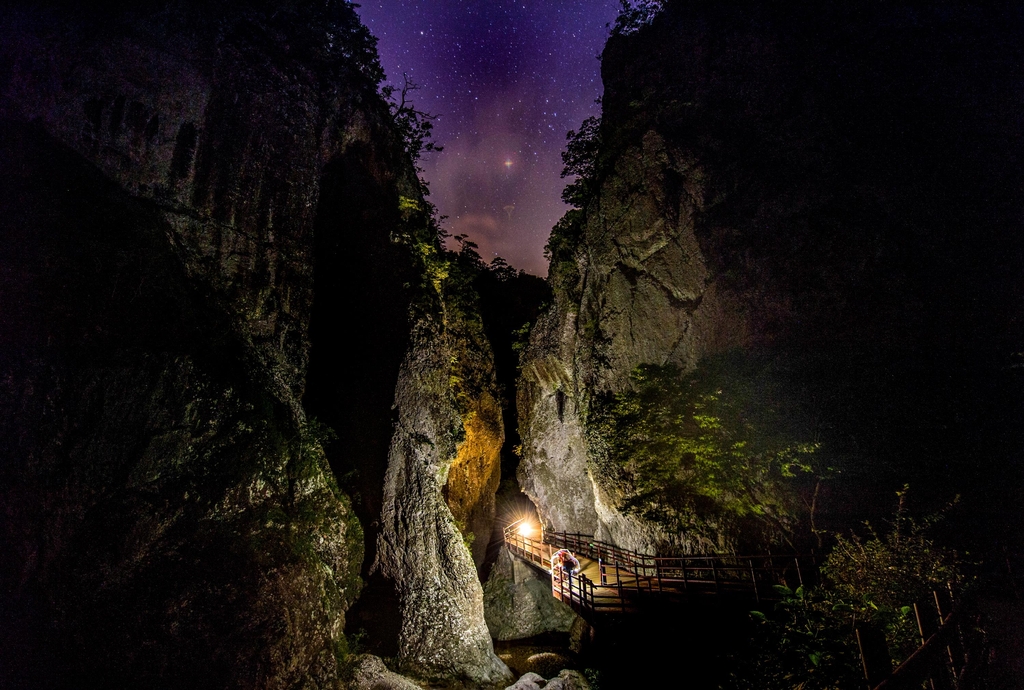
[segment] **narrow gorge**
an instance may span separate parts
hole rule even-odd
[[[583,690],[653,683],[684,666],[706,665],[692,687],[749,687],[775,653],[746,600],[598,619],[553,598],[551,575],[504,547],[501,532],[513,519],[650,557],[771,552],[826,560],[831,547],[868,520],[880,526],[909,491],[919,515],[950,514],[946,543],[972,578],[1019,559],[1024,271],[1024,75],[1024,16],[1008,6],[984,11],[971,3],[624,2],[601,55],[601,116],[577,123],[564,148],[567,211],[550,232],[547,281],[481,257],[467,236],[449,237],[418,169],[425,117],[386,90],[375,39],[346,0],[115,2],[96,6],[11,0],[0,14],[0,547],[0,688],[78,688],[494,688]],[[993,684],[1008,653],[991,631],[983,677]]]

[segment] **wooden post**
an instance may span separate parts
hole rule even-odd
[[[855,626],[855,633],[860,653],[866,684],[869,690],[874,687],[893,672],[891,661],[884,636],[877,627],[866,622],[858,622]]]
[[[755,601],[759,604],[760,602],[755,570],[753,563],[753,559],[749,559],[750,572],[755,596]]]
[[[956,664],[954,660],[952,645],[948,643],[945,645],[948,668],[951,675],[955,678],[957,671]],[[941,626],[950,614],[943,610],[940,600],[938,591],[933,591],[933,596],[938,614]]]
[[[717,566],[716,560],[713,556],[711,560],[714,581],[715,587],[715,592],[718,593],[719,591],[719,582]]]

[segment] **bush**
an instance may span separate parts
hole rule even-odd
[[[614,24],[611,30],[613,35],[628,35],[634,33],[650,23],[663,8],[663,0],[620,0],[620,8]]]
[[[924,533],[939,517],[935,515],[917,522],[906,513],[906,487],[898,493],[899,503],[889,531],[881,537],[867,524],[867,537],[836,535],[836,544],[821,567],[822,586],[810,590],[777,588],[782,598],[771,613],[750,612],[756,626],[754,654],[737,668],[732,685],[737,688],[792,689],[862,688],[864,683],[854,628],[856,621],[868,621],[883,631],[894,667],[904,660],[921,645],[912,604],[930,598],[931,592],[964,582],[955,553],[934,544]]]
[[[963,579],[955,553],[937,545],[925,535],[926,529],[942,516],[931,516],[919,522],[907,514],[905,502],[907,486],[897,493],[898,505],[889,532],[880,537],[869,524],[865,522],[866,538],[853,533],[849,536],[836,535],[836,544],[822,565],[822,575],[826,585],[836,598],[847,602],[858,619],[870,619],[882,627],[894,664],[902,661],[918,647],[920,642],[912,609],[913,604],[930,598],[933,591],[942,591],[951,586],[960,587]]]
[[[686,376],[675,366],[644,365],[633,371],[631,388],[596,406],[592,424],[607,451],[606,474],[618,477],[624,509],[673,531],[684,531],[717,542],[725,541],[787,540],[800,507],[793,479],[814,472],[811,459],[818,447],[814,443],[793,441],[759,398],[734,380],[729,388],[715,386],[721,381],[703,371]]]

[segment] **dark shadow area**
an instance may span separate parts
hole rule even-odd
[[[596,670],[600,687],[633,687],[639,681],[667,680],[670,686],[701,688],[729,687],[730,657],[749,645],[750,629],[749,606],[738,603],[730,606],[715,602],[703,603],[699,601],[689,606],[652,606],[649,611],[624,617],[607,618],[596,622],[593,642],[580,658],[579,663],[583,668]]]
[[[508,269],[504,271],[484,270],[479,273],[474,284],[480,298],[480,309],[485,332],[493,350],[497,380],[502,394],[502,410],[505,438],[501,456],[502,479],[514,478],[519,459],[514,450],[520,443],[516,405],[516,383],[519,373],[519,352],[526,343],[529,327],[534,324],[541,310],[552,298],[551,288],[545,280],[529,274]]]
[[[254,622],[251,599],[262,565],[237,535],[246,525],[223,526],[200,521],[209,505],[197,500],[197,488],[214,503],[268,450],[216,430],[217,442],[202,463],[161,464],[167,449],[159,444],[188,428],[184,409],[251,427],[264,422],[277,442],[287,431],[287,417],[263,391],[257,370],[214,299],[194,288],[167,241],[167,232],[154,208],[127,195],[91,164],[35,126],[0,122],[0,397],[0,576],[0,683],[4,688],[227,687],[240,666],[256,666],[262,639],[240,621]],[[176,636],[173,602],[191,599],[195,607],[188,638]],[[232,391],[245,405],[207,409],[200,390]]]
[[[674,163],[700,161],[703,198],[716,200],[695,217],[695,235],[722,288],[735,292],[752,315],[747,348],[779,353],[777,373],[806,413],[805,440],[818,441],[837,473],[821,487],[818,528],[845,531],[889,514],[904,483],[917,514],[928,514],[960,495],[960,503],[935,530],[973,556],[1021,550],[1019,494],[1024,411],[1021,347],[1024,336],[1024,235],[1019,230],[1024,207],[1020,95],[1014,71],[1024,55],[1021,11],[1010,3],[996,3],[988,12],[971,3],[699,3],[672,3],[644,30],[610,38],[603,55],[603,161],[614,161],[654,130],[663,136]],[[665,183],[668,210],[687,200],[686,172]]]
[[[502,418],[505,438],[501,451],[501,483],[496,500],[496,514],[485,557],[477,570],[481,581],[485,583],[502,545],[502,530],[511,521],[535,509],[524,494],[520,492],[515,477],[519,459],[516,450],[521,443],[516,405],[516,386],[519,373],[519,353],[526,343],[529,329],[535,322],[542,308],[551,298],[551,288],[544,279],[505,266],[504,268],[479,270],[473,284],[479,296],[480,311],[485,331],[494,355],[495,373],[501,395]]]
[[[365,554],[362,575],[368,584],[348,616],[350,632],[365,628],[370,648],[397,640],[398,610],[394,592],[382,578],[369,578],[369,567],[374,563],[383,489],[394,422],[393,405],[399,369],[409,341],[409,282],[414,279],[406,248],[391,242],[391,233],[398,225],[398,194],[393,180],[377,178],[374,173],[385,168],[378,151],[367,145],[352,145],[345,154],[325,167],[315,225],[314,300],[311,327],[311,352],[304,403],[308,415],[329,426],[338,436],[325,450],[342,489],[351,496],[365,535]],[[381,615],[381,610],[392,611],[395,615]]]

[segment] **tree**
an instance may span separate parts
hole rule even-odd
[[[868,522],[864,524],[866,536],[836,534],[836,544],[822,565],[822,574],[828,587],[840,597],[850,602],[851,609],[861,618],[872,618],[883,628],[894,663],[904,660],[919,644],[916,626],[911,610],[913,604],[929,598],[932,592],[959,585],[963,579],[955,553],[936,545],[926,534],[929,527],[942,518],[942,512],[917,521],[907,512],[906,499],[909,487],[897,492],[898,505],[888,531],[880,536]]]
[[[561,154],[564,166],[561,174],[562,178],[576,175],[576,179],[564,188],[561,197],[564,202],[578,208],[583,208],[596,191],[598,172],[598,157],[601,151],[600,119],[592,116],[585,119],[578,130],[568,132],[566,150]]]
[[[736,666],[733,688],[784,689],[798,687],[807,690],[864,687],[854,628],[856,621],[869,621],[883,631],[894,666],[904,660],[921,645],[912,606],[930,598],[933,591],[964,582],[955,553],[936,545],[925,533],[940,517],[941,513],[917,521],[908,514],[905,501],[908,487],[897,493],[898,505],[888,531],[881,535],[865,522],[866,535],[836,535],[836,543],[821,567],[822,585],[814,589],[777,587],[782,598],[771,613],[750,612],[757,628],[753,655]]]
[[[650,23],[663,8],[662,0],[620,0],[620,9],[611,31],[613,35],[628,35],[634,33]]]
[[[496,256],[489,264],[488,269],[499,282],[507,282],[513,279],[517,276],[517,272],[515,268],[509,265],[507,261],[502,256]]]
[[[813,472],[812,457],[818,448],[816,443],[796,441],[772,426],[776,425],[736,383],[728,389],[707,385],[715,383],[696,375],[684,376],[677,366],[642,365],[633,372],[630,388],[598,406],[595,423],[607,452],[611,473],[620,476],[624,509],[675,531],[685,531],[717,542],[724,536],[731,540],[788,539],[800,509],[792,479]]]
[[[415,162],[426,152],[440,152],[444,147],[431,142],[434,116],[416,109],[411,99],[412,93],[421,88],[409,79],[408,75],[403,74],[403,84],[400,89],[390,85],[382,87],[381,92],[389,104],[389,108],[397,130],[402,138],[406,151]]]

